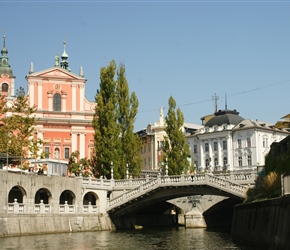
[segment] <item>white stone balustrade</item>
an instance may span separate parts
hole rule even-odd
[[[215,175],[211,173],[209,174],[199,174],[191,176],[183,174],[179,176],[159,176],[155,179],[149,181],[136,188],[133,189],[126,192],[122,195],[108,201],[108,210],[112,209],[121,205],[131,200],[135,199],[144,195],[152,190],[156,189],[160,187],[169,187],[190,185],[194,186],[205,185],[216,188],[228,193],[242,198],[246,198],[246,190],[248,189],[249,185],[253,185],[256,178],[256,174],[250,173],[235,173],[221,174]]]

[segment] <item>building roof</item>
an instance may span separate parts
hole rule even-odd
[[[214,117],[213,117],[206,122],[205,126],[209,127],[216,126],[220,126],[224,124],[231,124],[236,125],[245,119],[243,117],[239,116],[239,112],[238,112],[235,110],[230,110],[226,109],[224,110],[220,110],[214,113]]]
[[[289,132],[289,129],[281,128],[276,128],[274,124],[267,122],[257,120],[247,119],[242,121],[233,128],[234,130],[243,129],[253,128],[257,128],[280,131],[281,132]]]

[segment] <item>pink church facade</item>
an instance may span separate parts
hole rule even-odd
[[[64,42],[64,51],[60,59],[56,54],[54,67],[35,72],[32,62],[29,73],[26,77],[28,88],[27,95],[31,106],[35,105],[37,109],[34,114],[37,119],[35,126],[35,136],[43,141],[42,147],[39,153],[45,152],[45,158],[58,161],[67,162],[71,153],[75,151],[79,151],[79,158],[91,158],[94,148],[94,131],[92,123],[96,103],[88,101],[85,96],[85,85],[87,80],[84,77],[82,67],[79,74],[72,73],[68,66],[68,58]],[[7,50],[5,46],[5,36],[4,39],[4,45],[1,51],[2,55],[1,59],[2,63],[0,66],[0,83],[2,94],[6,95],[8,100],[13,100],[14,94],[14,81],[15,77],[8,63]]]

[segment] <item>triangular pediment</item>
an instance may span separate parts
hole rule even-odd
[[[58,67],[55,67],[33,73],[27,76],[29,77],[33,77],[50,78],[62,78],[76,80],[76,79],[83,80],[84,78],[66,70],[62,68]]]

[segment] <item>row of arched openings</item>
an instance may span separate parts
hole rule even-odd
[[[16,198],[18,203],[22,203],[24,202],[24,198],[26,194],[25,190],[21,187],[17,186],[14,186],[10,191],[8,195],[8,203],[13,203]],[[36,193],[34,199],[34,203],[40,205],[41,201],[45,204],[49,204],[52,197],[52,196],[49,190],[45,188],[40,188]],[[75,196],[73,192],[69,190],[66,190],[61,193],[59,200],[59,204],[64,204],[66,203],[70,205],[74,205],[75,203]],[[98,198],[96,194],[92,192],[87,192],[83,198],[83,205],[97,205],[97,202]]]

